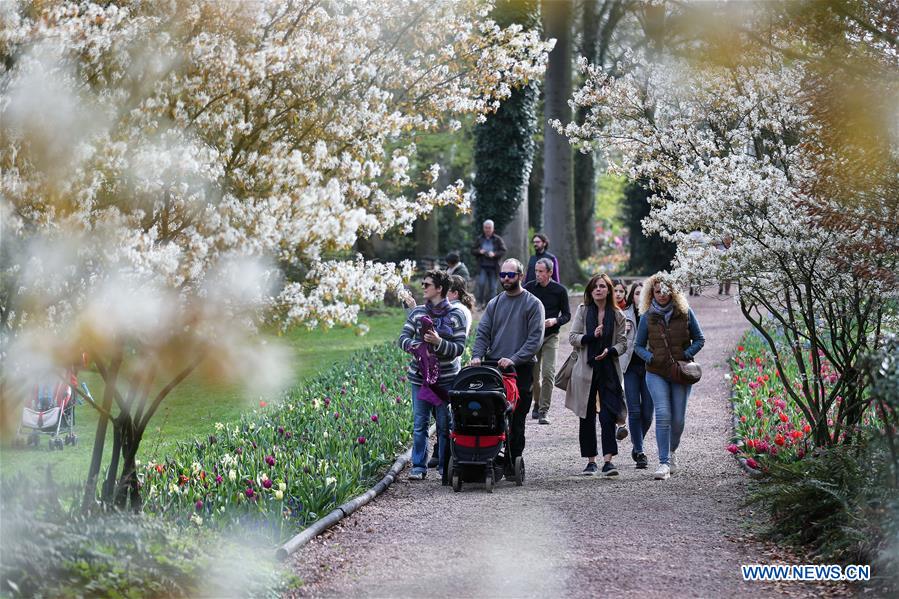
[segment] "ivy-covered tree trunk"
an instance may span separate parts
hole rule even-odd
[[[474,206],[474,225],[479,233],[483,220],[490,219],[494,221],[497,232],[504,237],[508,249],[507,256],[524,260],[527,256],[528,207],[527,200],[527,188],[533,162],[536,119],[537,87],[533,83],[514,91],[497,111],[475,128],[475,157],[476,173],[473,186],[475,191]],[[501,26],[520,24],[527,28],[539,27],[537,0],[498,0],[491,16]]]
[[[550,123],[553,119],[565,123],[571,122],[571,109],[568,103],[572,90],[571,37],[572,15],[572,3],[549,0],[543,0],[543,22],[546,37],[556,39],[556,44],[549,56],[545,82],[544,130],[544,228],[559,262],[560,275],[564,283],[569,284],[582,279],[577,252],[573,195],[572,158],[572,148],[566,137],[557,132]]]

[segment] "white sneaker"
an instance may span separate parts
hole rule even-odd
[[[669,464],[670,474],[675,474],[678,470],[678,463],[675,451],[671,451],[669,457]]]
[[[657,480],[667,480],[670,476],[671,468],[666,464],[660,464],[655,473],[654,478]]]

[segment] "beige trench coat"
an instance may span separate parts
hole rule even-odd
[[[578,352],[578,358],[573,368],[571,377],[565,396],[565,406],[581,418],[586,418],[588,401],[592,378],[592,369],[587,363],[587,348],[581,344],[581,338],[585,333],[585,306],[581,303],[576,311],[569,334],[569,341],[574,350]],[[615,311],[615,325],[613,333],[613,346],[619,355],[623,355],[627,348],[626,325],[626,318],[620,310]],[[614,366],[623,389],[623,377],[618,359],[614,359]],[[626,406],[621,416],[618,420],[618,424],[623,424],[626,420]]]

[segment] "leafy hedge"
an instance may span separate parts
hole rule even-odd
[[[288,393],[278,405],[264,404],[232,423],[210,423],[209,437],[181,444],[161,462],[142,465],[140,475],[146,510],[167,515],[178,521],[202,527],[238,526],[270,540],[282,540],[367,487],[411,440],[410,398],[405,372],[409,357],[392,343],[359,353]]]

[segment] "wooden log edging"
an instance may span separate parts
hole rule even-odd
[[[333,526],[384,492],[396,479],[398,475],[411,460],[412,447],[410,446],[403,454],[399,455],[385,476],[369,490],[342,504],[323,517],[319,519],[279,547],[276,551],[276,559],[281,560],[286,559],[324,531]],[[427,433],[429,437],[435,433],[436,426],[432,425]]]

